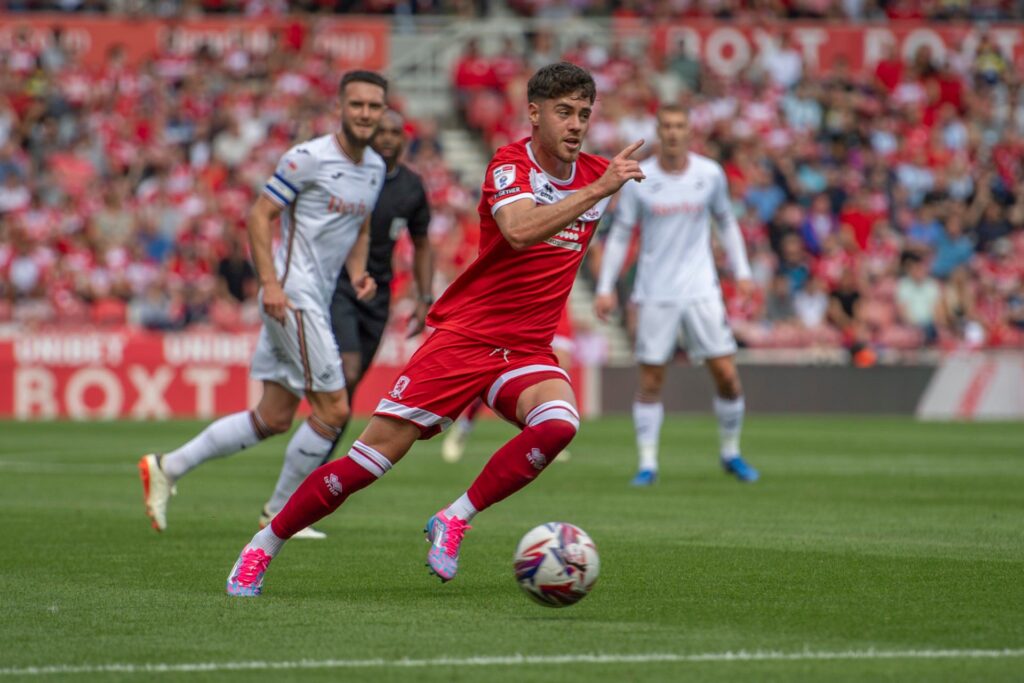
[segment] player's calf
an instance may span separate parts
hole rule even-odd
[[[385,474],[391,467],[390,461],[376,450],[357,440],[346,457],[330,462],[315,469],[302,483],[262,533],[268,530],[281,539],[287,539],[336,510],[351,494],[369,485]]]

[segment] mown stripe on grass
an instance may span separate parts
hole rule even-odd
[[[67,674],[124,673],[130,674],[177,673],[199,673],[225,671],[388,668],[497,667],[532,665],[686,663],[722,662],[800,661],[911,659],[991,659],[1024,657],[1024,649],[966,649],[868,650],[782,652],[772,651],[701,653],[688,654],[668,653],[533,655],[483,656],[458,658],[408,659],[344,659],[186,663],[118,663],[91,665],[50,665],[16,668],[0,668],[0,676],[21,676]]]

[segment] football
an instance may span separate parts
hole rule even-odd
[[[516,580],[524,592],[537,603],[550,607],[565,607],[576,603],[587,595],[597,580],[599,573],[599,557],[595,544],[587,533],[572,524],[561,522],[553,522],[538,526],[526,533],[519,543],[515,553],[514,564]]]

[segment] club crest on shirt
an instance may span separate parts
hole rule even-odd
[[[516,178],[516,169],[514,164],[506,164],[496,167],[493,171],[494,183],[496,190],[502,190],[514,183]]]

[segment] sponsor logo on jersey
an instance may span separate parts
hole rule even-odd
[[[601,210],[596,207],[593,207],[580,216],[580,220],[587,222],[592,222],[598,220],[602,214]]]
[[[655,204],[650,207],[650,211],[653,216],[665,216],[677,214],[697,214],[701,213],[705,210],[705,206],[700,203],[693,203],[683,202],[675,204]]]
[[[516,176],[516,167],[512,164],[507,164],[496,167],[493,172],[494,183],[496,190],[502,190],[507,188],[515,182]]]
[[[331,179],[337,179],[344,176],[344,172],[343,171],[339,171],[331,175]]]
[[[495,199],[499,199],[503,197],[507,196],[521,192],[522,187],[518,186],[513,186],[500,191],[495,194]]]
[[[551,238],[545,240],[546,244],[574,251],[582,251],[582,244],[579,242],[584,238],[587,228],[587,224],[581,220],[578,220],[567,226],[561,231]]]
[[[410,378],[403,375],[398,378],[393,388],[389,393],[392,399],[400,400],[404,392],[408,387],[410,383]]]
[[[544,183],[541,187],[536,190],[535,194],[540,198],[552,202],[556,200],[554,188],[548,183]]]
[[[545,240],[545,242],[550,245],[578,252],[582,250],[582,245],[577,242],[571,242],[554,237]]]
[[[342,485],[337,475],[332,473],[323,477],[324,482],[332,495],[336,497],[342,495]]]
[[[343,199],[333,195],[328,199],[327,211],[345,215],[349,215],[364,216],[368,214],[369,210],[365,202],[361,200],[358,202],[347,202]]]

